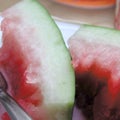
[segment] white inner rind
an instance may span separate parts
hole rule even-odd
[[[3,44],[2,37],[3,33],[1,29],[1,24],[4,18],[1,16],[0,17],[0,48],[1,48]]]

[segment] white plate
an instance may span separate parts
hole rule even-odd
[[[55,21],[61,31],[62,34],[65,42],[67,47],[67,42],[70,37],[80,28],[80,25],[78,24],[74,24],[65,22]]]

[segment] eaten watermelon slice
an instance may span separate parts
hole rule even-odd
[[[67,50],[60,32],[53,20],[50,16],[48,12],[35,0],[23,0],[18,3],[10,8],[1,13],[1,18],[4,18],[1,21],[2,44],[0,50],[0,71],[4,76],[7,82],[8,86],[8,92],[24,109],[32,118],[34,120],[71,120],[72,107],[74,102],[74,74],[73,69],[71,63],[71,59],[68,50]],[[9,116],[0,104],[0,120],[10,120]]]
[[[72,58],[73,67],[74,67],[76,75],[76,105],[79,110],[82,110],[82,112],[84,116],[87,120],[119,120],[120,118],[120,31],[115,30],[113,29],[94,26],[85,25],[81,25],[81,29],[77,32],[70,38],[69,43],[69,47]]]

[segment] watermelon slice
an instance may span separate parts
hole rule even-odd
[[[79,110],[82,110],[82,114],[86,117],[87,120],[119,120],[120,118],[120,31],[115,30],[113,29],[94,26],[84,25],[82,25],[80,29],[71,37],[68,43],[69,44],[70,54],[71,52],[73,66],[75,70],[76,76],[76,105]]]
[[[1,21],[2,44],[0,50],[0,71],[4,76],[8,84],[8,92],[25,110],[34,120],[71,120],[72,107],[74,102],[74,74],[73,69],[71,63],[71,59],[60,32],[53,20],[50,16],[48,12],[35,0],[23,0],[18,3],[10,8],[1,13],[1,18],[4,18]],[[10,120],[8,115],[0,104],[0,120]]]

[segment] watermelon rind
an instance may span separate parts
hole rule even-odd
[[[39,74],[42,76],[39,80],[41,90],[43,97],[43,102],[42,107],[43,107],[47,110],[49,120],[70,120],[72,115],[72,108],[74,103],[75,89],[75,80],[74,71],[71,64],[71,58],[67,48],[66,47],[61,33],[54,21],[48,12],[40,3],[35,0],[23,0],[21,1],[10,8],[2,12],[1,16],[4,18],[3,23],[7,20],[9,20],[8,25],[8,29],[6,26],[6,28],[10,34],[15,35],[17,42],[22,45],[22,49],[24,54],[24,49],[28,47],[29,48],[33,50],[32,55],[33,53],[36,61],[36,59],[40,62],[41,66],[39,70]],[[34,29],[34,32],[30,34],[26,32],[29,30],[27,29]],[[29,58],[30,60],[31,55],[28,55],[32,53],[30,53],[26,56],[28,60]],[[15,18],[17,18],[18,22],[11,21]],[[16,31],[13,32],[11,31],[15,28]],[[25,43],[30,43],[31,46],[30,46]],[[3,35],[5,33],[4,29],[3,31]],[[3,48],[4,46],[4,39],[3,41]],[[11,40],[12,43],[12,41],[10,38],[9,41]],[[33,58],[31,58],[31,62]],[[37,45],[37,50],[36,48]]]

